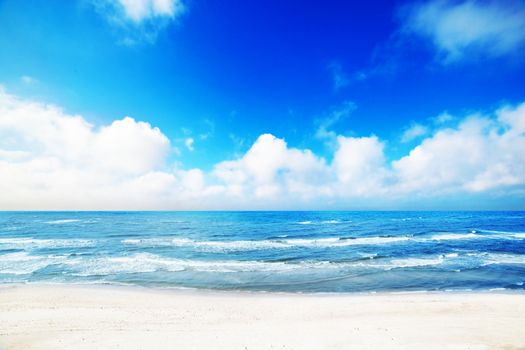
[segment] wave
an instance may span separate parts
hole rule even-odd
[[[133,245],[147,247],[190,247],[212,251],[249,251],[263,249],[317,248],[322,248],[341,247],[359,245],[382,245],[409,241],[419,243],[438,241],[453,241],[479,239],[519,239],[524,238],[525,234],[519,233],[500,235],[490,235],[474,233],[440,233],[428,237],[416,236],[382,236],[360,237],[336,237],[303,239],[299,238],[277,237],[275,239],[261,240],[244,240],[226,241],[196,240],[185,238],[169,238],[167,237],[161,238],[127,239],[120,241],[126,245]]]
[[[0,255],[0,274],[10,274],[21,275],[30,274],[51,265],[60,265],[70,274],[74,276],[95,276],[134,273],[147,273],[160,271],[175,272],[188,270],[200,272],[217,272],[221,273],[238,272],[270,272],[295,270],[299,268],[310,268],[328,266],[332,263],[326,262],[301,263],[293,264],[284,262],[240,261],[235,260],[215,261],[194,260],[171,258],[149,253],[139,253],[127,256],[108,257],[110,256],[98,257],[44,256],[31,255],[25,252],[19,252]]]
[[[24,275],[29,274],[53,264],[61,262],[65,259],[63,256],[40,256],[30,255],[25,252],[18,252],[0,255],[0,274]]]
[[[329,247],[349,246],[354,245],[378,245],[396,242],[409,240],[410,238],[406,236],[375,236],[371,237],[345,238],[334,237],[334,238],[306,239],[289,239],[284,241],[287,245],[302,247],[300,246]]]
[[[525,238],[525,232],[512,232],[508,231],[490,230],[483,230],[482,232],[490,234],[493,236],[497,237],[508,238],[516,238],[521,239]]]
[[[9,226],[7,227],[0,227],[0,231],[16,231],[21,229],[23,227],[19,226]]]
[[[303,225],[325,224],[339,224],[347,222],[348,223],[352,221],[331,220],[315,221],[306,220],[304,221],[300,221],[296,222],[296,224]]]
[[[56,220],[46,221],[43,223],[50,224],[64,224],[78,222],[83,221],[79,219],[59,219],[61,220]]]
[[[200,241],[184,238],[147,238],[145,239],[127,239],[120,241],[126,245],[133,245],[145,247],[194,247],[213,251],[217,250],[222,251],[226,250],[230,251],[252,250],[265,249],[284,248],[288,246],[283,241],[275,240],[276,241],[269,240],[251,241],[247,240],[231,241]]]
[[[477,256],[484,260],[484,265],[502,264],[507,265],[525,265],[525,255],[512,254],[500,253],[478,253]]]
[[[490,230],[473,230],[468,233],[453,233],[444,232],[430,237],[430,240],[435,240],[439,241],[446,240],[460,240],[483,239],[521,239],[525,238],[525,233],[521,232],[492,231]],[[418,240],[427,240],[425,237]]]
[[[7,274],[22,275],[34,273],[51,265],[57,266],[67,275],[82,277],[93,276],[104,276],[122,274],[163,272],[180,272],[185,271],[215,273],[235,273],[239,272],[254,273],[294,273],[329,270],[342,270],[346,272],[356,272],[372,270],[378,270],[387,271],[397,269],[429,267],[450,263],[468,264],[469,268],[479,267],[494,264],[525,265],[525,255],[494,253],[472,253],[461,255],[457,253],[452,253],[422,257],[388,258],[378,258],[371,256],[366,259],[340,262],[334,261],[302,261],[298,262],[284,261],[261,261],[251,260],[247,261],[233,260],[197,260],[173,258],[151,253],[139,253],[123,256],[80,256],[68,255],[46,256],[31,255],[25,251],[0,255],[0,274]]]
[[[440,234],[431,236],[429,240],[439,240],[437,241],[446,240],[463,240],[470,239],[483,238],[487,238],[487,236],[481,235],[474,233],[463,234],[455,233],[443,233],[445,234]]]
[[[419,243],[484,239],[516,239],[520,240],[525,238],[525,232],[502,232],[486,234],[484,230],[483,233],[441,233],[430,236],[386,236],[352,237],[304,238],[291,238],[285,235],[263,240],[234,240],[230,241],[208,240],[197,240],[186,238],[174,238],[168,237],[146,238],[128,238],[120,240],[121,244],[152,248],[161,247],[184,247],[213,252],[247,251],[277,249],[310,248],[335,248],[339,247],[368,245],[372,246],[411,242]],[[93,247],[97,245],[97,240],[89,239],[49,239],[10,237],[0,238],[0,249],[29,249],[54,248],[72,248]]]
[[[387,265],[380,265],[386,269],[403,268],[418,267],[427,266],[438,265],[442,264],[445,260],[446,256],[441,256],[434,258],[414,258],[394,259],[390,260]]]
[[[434,265],[437,261],[442,262],[442,260],[430,259],[418,259],[412,258],[387,260],[375,263],[372,257],[365,262],[361,259],[353,262],[312,261],[292,262],[243,261],[233,260],[225,260],[211,261],[170,258],[150,253],[139,253],[127,256],[108,257],[37,256],[22,252],[0,255],[0,274],[31,274],[50,265],[60,265],[68,270],[71,275],[78,276],[95,276],[134,273],[148,273],[162,271],[173,272],[188,271],[222,273],[245,272],[289,272],[301,270],[313,270],[365,268],[388,270],[396,268]]]
[[[341,247],[355,245],[377,245],[409,240],[409,237],[404,236],[394,237],[384,237],[379,236],[375,237],[347,238],[334,237],[330,238],[304,239],[287,239],[265,240],[249,240],[227,241],[200,241],[184,238],[157,238],[135,239],[126,239],[121,241],[123,244],[150,247],[164,247],[168,246],[179,247],[194,247],[214,251],[246,251],[262,249],[281,249],[307,247],[319,248],[336,247]]]
[[[74,248],[94,246],[96,241],[85,239],[46,239],[24,238],[0,238],[0,248],[5,249],[28,249],[51,248]]]
[[[105,275],[119,273],[144,273],[162,271],[174,272],[187,271],[223,273],[242,272],[271,272],[289,270],[293,270],[302,265],[298,264],[294,265],[283,262],[242,261],[231,260],[215,261],[194,260],[170,258],[148,253],[141,253],[130,256],[100,258],[80,262],[81,271],[75,274],[80,276],[95,275]]]

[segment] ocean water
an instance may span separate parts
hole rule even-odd
[[[463,290],[525,290],[525,212],[0,212],[0,283],[86,283],[119,284],[161,287],[300,292],[354,292]]]

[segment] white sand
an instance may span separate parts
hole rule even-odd
[[[483,293],[462,294],[444,293],[437,294],[327,295],[308,295],[182,291],[163,291],[135,288],[38,285],[24,286],[4,286],[0,286],[0,349],[331,349],[501,349],[512,350],[525,349],[525,294],[505,294]]]

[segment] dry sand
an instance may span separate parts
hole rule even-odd
[[[512,350],[525,349],[525,294],[481,293],[462,294],[446,293],[356,295],[304,295],[257,293],[152,290],[139,288],[50,285],[7,286],[0,286],[0,349],[431,349],[501,349]]]

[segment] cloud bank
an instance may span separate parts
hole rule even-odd
[[[484,200],[488,209],[492,199],[514,198],[523,209],[525,199],[525,103],[515,106],[505,106],[488,115],[476,114],[457,119],[453,126],[429,126],[419,143],[400,159],[389,160],[386,155],[387,142],[374,135],[355,137],[335,135],[335,148],[328,160],[307,149],[291,148],[285,140],[270,134],[261,134],[247,152],[238,158],[219,162],[208,172],[198,169],[186,169],[167,162],[173,148],[167,136],[152,125],[126,117],[101,126],[93,126],[81,116],[68,114],[58,107],[19,98],[0,89],[0,210],[115,209],[260,209],[399,208],[400,203],[408,203],[410,208],[417,209],[423,203],[433,203],[452,197],[463,203],[466,209],[475,201]]]

